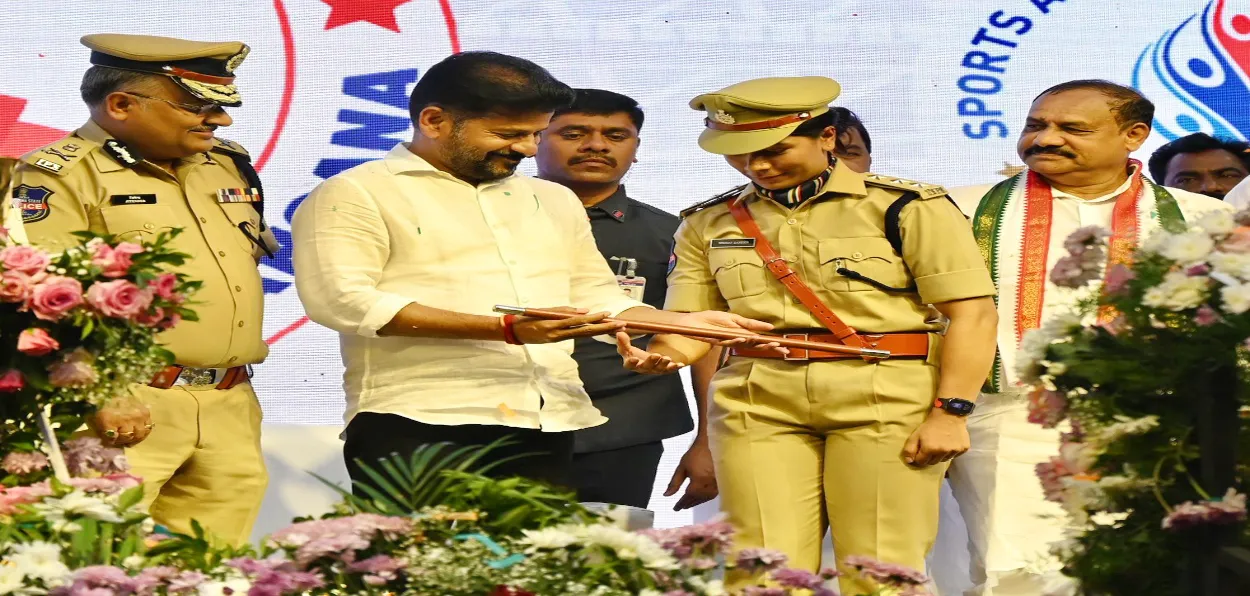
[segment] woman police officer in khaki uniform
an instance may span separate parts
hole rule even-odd
[[[994,359],[996,320],[993,285],[964,216],[939,187],[853,171],[832,158],[837,131],[828,124],[828,104],[839,94],[839,84],[824,77],[754,79],[694,98],[690,107],[708,113],[699,146],[726,158],[750,183],[686,210],[676,238],[665,309],[680,311],[724,310],[772,323],[776,333],[891,351],[890,358],[873,358],[791,350],[788,354],[737,348],[712,382],[709,433],[723,508],[739,531],[738,547],[771,547],[787,553],[793,566],[817,570],[826,523],[831,527],[837,556],[864,555],[921,569],[937,530],[939,489],[948,462],[969,448],[965,420]],[[700,359],[709,345],[670,334],[652,339],[653,356],[620,346],[627,368],[659,374]],[[931,303],[951,321],[945,335],[928,314]],[[842,578],[843,593],[870,589],[853,578]]]

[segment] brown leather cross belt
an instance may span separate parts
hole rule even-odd
[[[206,369],[185,367],[178,365],[173,365],[167,367],[155,375],[150,384],[153,388],[166,389],[175,386],[180,378],[188,385],[196,386],[211,385],[216,384],[216,389],[225,390],[232,388],[249,379],[250,375],[247,366],[238,366],[226,369]]]
[[[890,359],[905,358],[927,358],[929,350],[928,332],[877,334],[859,332],[859,336],[865,341],[863,346],[890,351]],[[755,358],[783,359],[793,361],[857,359],[861,357],[851,354],[789,348],[787,356],[773,351],[747,348],[732,348],[731,353],[736,356]],[[805,340],[834,343],[841,343],[835,335],[825,333],[789,333],[781,332],[782,337]]]

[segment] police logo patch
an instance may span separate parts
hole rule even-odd
[[[22,183],[13,189],[13,205],[21,211],[23,223],[34,223],[47,218],[50,213],[50,208],[48,202],[49,197],[54,193],[50,189],[40,186],[33,187]]]
[[[671,275],[675,268],[677,264],[677,257],[674,250],[670,255],[668,262],[666,276]]]
[[[37,160],[33,163],[35,165],[53,172],[59,172],[63,168],[63,164],[56,163],[42,158]]]

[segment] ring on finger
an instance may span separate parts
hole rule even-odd
[[[113,429],[109,429],[104,431],[105,436],[110,439],[116,438],[118,436],[118,432]]]

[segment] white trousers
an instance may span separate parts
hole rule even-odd
[[[1070,592],[1058,571],[1060,564],[1049,552],[1051,544],[1062,539],[1067,515],[1059,505],[1045,500],[1034,466],[1058,454],[1060,431],[1027,422],[1027,397],[1019,394],[981,395],[977,408],[967,421],[971,442],[970,451],[954,460],[949,472],[949,482],[960,514],[967,527],[971,587],[963,591],[964,596],[1035,596]],[[930,569],[942,585],[942,573],[964,575],[956,567],[964,558],[951,547],[952,541],[939,535],[936,547],[930,558]]]

